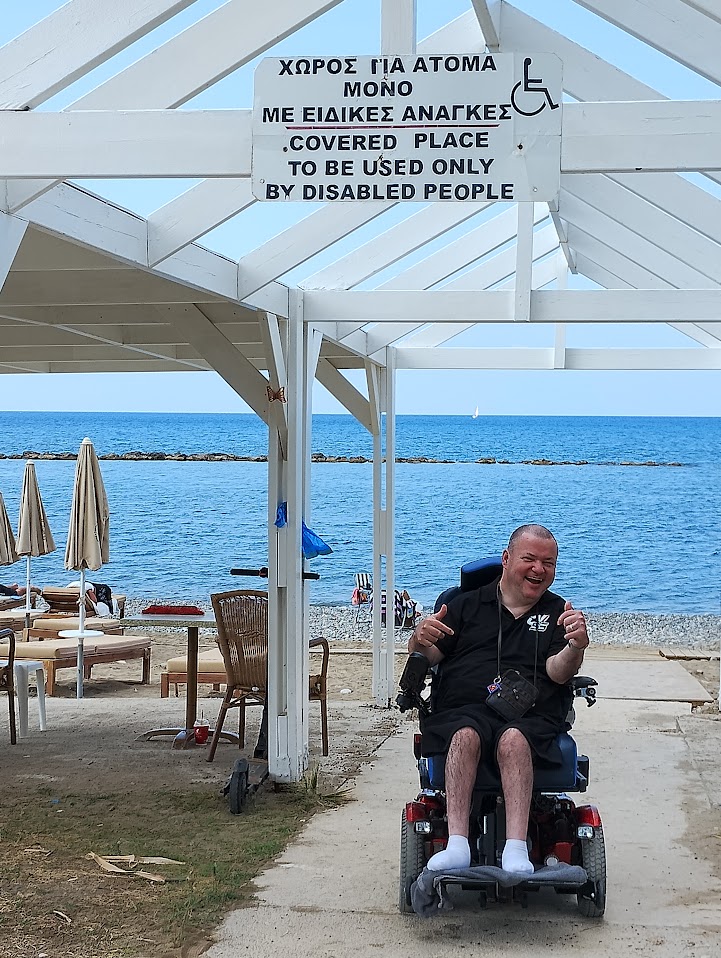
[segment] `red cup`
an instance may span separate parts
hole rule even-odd
[[[194,727],[194,735],[195,743],[199,745],[206,744],[209,736],[209,727],[207,723],[205,724],[199,724]]]

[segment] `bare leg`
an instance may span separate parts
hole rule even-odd
[[[473,788],[476,778],[481,751],[479,736],[473,728],[462,728],[453,736],[446,759],[445,774],[449,835],[461,835],[468,838],[470,808]]]
[[[446,849],[431,857],[427,866],[430,870],[439,871],[448,869],[469,867],[470,862],[470,848],[468,842],[469,819],[472,794],[481,752],[481,744],[477,732],[470,728],[462,728],[453,736],[446,759],[445,770],[445,777],[449,839]]]
[[[533,767],[530,747],[524,735],[518,729],[507,729],[500,738],[497,749],[497,759],[500,771],[506,811],[506,833],[507,839],[502,858],[502,865],[505,870],[514,872],[533,873],[533,866],[529,861],[526,843],[530,805],[533,783]]]

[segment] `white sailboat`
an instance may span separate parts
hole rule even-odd
[[[474,412],[472,415],[472,419],[475,419],[479,417],[479,408],[477,405]]]

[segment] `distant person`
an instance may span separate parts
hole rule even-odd
[[[15,597],[24,597],[26,594],[26,586],[20,586],[17,582],[9,586],[0,585],[0,596]],[[30,589],[31,595],[37,595],[41,593],[41,590],[37,587],[31,585]]]
[[[86,597],[88,598],[92,605],[94,613],[98,616],[104,618],[113,616],[117,617],[120,613],[117,601],[113,598],[110,586],[106,584],[96,584],[86,581],[85,586]],[[75,588],[80,589],[80,581],[75,581],[68,584],[67,588]]]

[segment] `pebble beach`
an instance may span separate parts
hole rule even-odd
[[[656,615],[624,612],[620,613],[587,613],[587,619],[592,643],[613,646],[637,645],[662,648],[670,647],[717,651],[721,640],[721,616],[707,614],[687,615]],[[349,606],[310,605],[309,630],[311,636],[324,636],[331,642],[372,642],[371,624],[367,613],[357,617],[356,608]],[[172,599],[145,598],[141,599],[129,599],[126,603],[126,616],[135,615],[151,603],[174,602]],[[396,629],[396,643],[404,646],[410,633]],[[210,609],[209,600],[196,600],[201,607]]]

